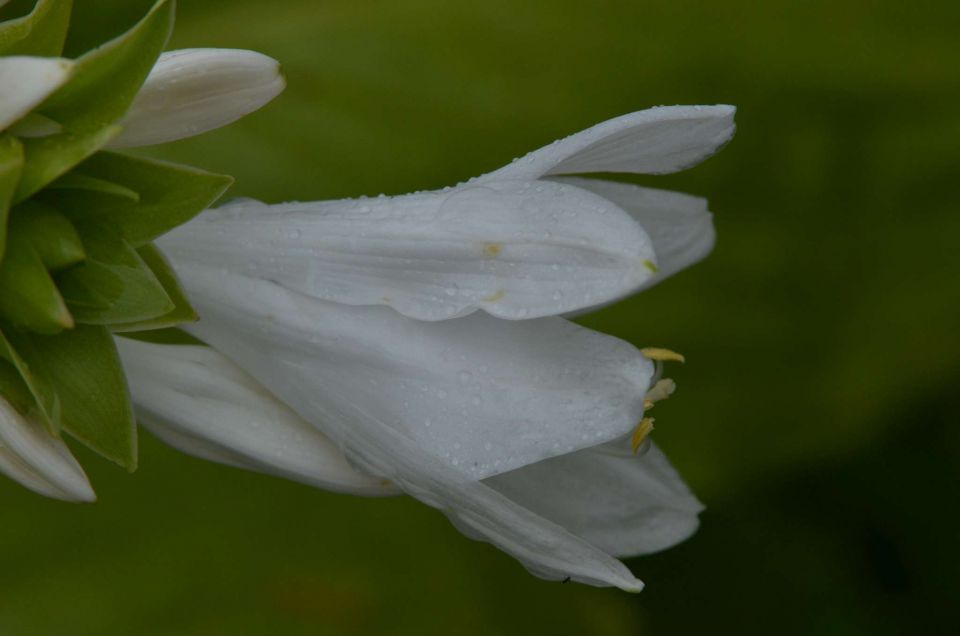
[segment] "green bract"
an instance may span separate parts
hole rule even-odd
[[[42,68],[38,56],[56,61],[45,65],[60,70],[45,86],[35,85],[33,102],[24,97],[0,127],[0,396],[25,416],[39,418],[54,436],[65,430],[97,452],[131,470],[136,467],[136,430],[126,384],[111,333],[166,329],[197,318],[171,268],[151,241],[199,213],[220,197],[233,180],[197,169],[100,150],[121,131],[120,123],[169,38],[173,23],[174,1],[159,0],[141,20],[122,35],[71,61],[60,60],[73,6],[71,0],[38,0],[30,14],[0,23],[0,59],[6,59],[13,74],[22,62]]]

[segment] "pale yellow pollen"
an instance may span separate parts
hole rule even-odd
[[[480,299],[486,302],[496,302],[502,299],[505,295],[505,291],[503,289],[499,289],[493,294],[487,297]]]
[[[685,358],[683,355],[668,349],[655,347],[648,347],[640,350],[642,354],[650,360],[659,361],[674,361],[685,362]]]
[[[651,409],[655,404],[654,400],[649,399],[645,399],[644,402],[644,409],[645,411]]]
[[[636,454],[645,440],[652,431],[654,427],[654,418],[648,417],[644,417],[636,428],[631,439],[631,447],[634,453]]]
[[[650,259],[644,259],[643,264],[647,269],[653,273],[657,273],[659,271],[659,267]]]
[[[484,256],[491,258],[495,258],[501,254],[503,249],[501,244],[497,243],[488,242],[483,244],[483,252]]]
[[[645,402],[656,403],[669,397],[676,389],[676,384],[671,378],[664,378],[657,381],[655,385],[647,392]]]

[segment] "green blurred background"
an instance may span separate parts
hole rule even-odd
[[[481,2],[330,0],[184,0],[171,48],[201,46],[252,48],[282,60],[290,86],[270,107],[226,129],[148,152],[238,177],[232,193],[275,201],[399,193],[453,184],[606,118],[658,104],[737,104],[738,136],[721,154],[689,172],[636,182],[708,196],[716,216],[719,244],[710,259],[649,292],[586,318],[583,323],[641,345],[669,346],[686,354],[689,363],[672,371],[681,387],[673,400],[659,407],[657,438],[707,506],[698,535],[674,550],[628,563],[649,587],[640,595],[539,581],[494,548],[461,537],[441,515],[410,499],[370,500],[346,497],[194,460],[142,435],[141,469],[131,476],[78,448],[101,500],[93,506],[75,506],[42,499],[4,480],[0,485],[0,635],[239,634],[926,634],[951,633],[958,623],[960,394],[960,3],[949,1],[785,0],[766,2],[491,0]],[[77,1],[69,51],[75,54],[122,30],[146,10],[150,0]]]

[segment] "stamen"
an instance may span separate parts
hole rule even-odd
[[[645,397],[645,409],[646,407],[646,402],[654,403],[666,399],[676,391],[676,384],[671,378],[665,378],[657,381],[651,389],[647,393]]]
[[[685,358],[683,355],[668,349],[655,347],[648,347],[640,350],[642,354],[650,360],[659,361],[674,361],[685,362]]]
[[[643,264],[650,272],[655,273],[659,272],[659,267],[652,261],[648,259],[644,259]]]
[[[641,446],[653,429],[654,418],[648,417],[644,417],[636,428],[631,439],[631,448],[636,455],[640,451]]]

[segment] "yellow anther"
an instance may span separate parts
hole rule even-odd
[[[654,418],[648,417],[644,417],[636,428],[631,439],[631,447],[635,455],[639,451],[641,446],[653,429]]]
[[[644,402],[644,409],[645,411],[650,409],[651,408],[655,405],[654,401],[650,399],[645,399]]]
[[[496,302],[502,299],[505,295],[505,291],[503,289],[499,289],[493,294],[487,297],[480,299],[486,302]]]
[[[671,378],[664,378],[657,381],[655,385],[647,392],[645,402],[655,403],[669,397],[676,389],[676,384]]]
[[[641,353],[650,360],[659,361],[674,361],[685,362],[685,358],[683,355],[668,349],[654,347],[642,348]]]
[[[502,251],[502,245],[498,243],[492,243],[488,242],[483,244],[483,254],[487,257],[494,258],[500,255]]]
[[[644,259],[643,264],[647,269],[653,273],[657,273],[659,271],[659,267],[652,261],[648,259]]]

